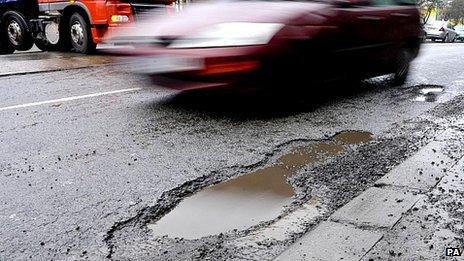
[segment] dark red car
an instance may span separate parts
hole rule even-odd
[[[131,70],[152,76],[157,85],[181,90],[230,86],[234,88],[253,85],[305,88],[301,80],[322,81],[341,79],[361,79],[393,73],[395,81],[400,84],[406,80],[410,63],[417,55],[420,47],[421,35],[419,12],[412,0],[328,0],[326,1],[251,1],[225,2],[193,5],[182,12],[168,17],[157,17],[141,26],[136,30],[127,31],[111,37],[109,41],[116,45],[131,45],[135,47],[129,53],[132,57]]]

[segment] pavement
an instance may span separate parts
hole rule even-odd
[[[277,260],[437,260],[463,260],[462,257],[446,257],[447,248],[462,249],[462,236],[463,214],[462,210],[464,161],[462,148],[463,132],[459,125],[455,125],[453,131],[444,131],[428,144],[377,181],[375,185],[365,191],[336,211],[326,220],[300,239],[277,258]],[[459,150],[451,152],[449,148],[454,146]],[[447,163],[440,158],[448,159]]]
[[[316,90],[310,99],[252,99],[180,93],[155,87],[142,77],[126,73],[124,65],[103,54],[88,56],[72,54],[29,52],[0,57],[0,111],[2,122],[0,131],[0,260],[177,260],[181,259],[240,260],[338,260],[463,260],[460,256],[446,256],[447,248],[464,249],[463,211],[463,168],[464,103],[463,44],[437,44],[424,44],[420,55],[414,62],[409,80],[404,86],[393,87],[386,78],[376,78],[353,88],[340,85],[328,90]],[[344,146],[342,153],[303,167],[288,179],[295,193],[290,203],[273,219],[242,230],[232,230],[196,239],[186,239],[155,236],[149,227],[171,211],[186,198],[210,186],[272,166],[295,149],[334,141],[336,135],[348,131],[372,133],[372,141]]]

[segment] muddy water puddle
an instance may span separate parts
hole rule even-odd
[[[265,221],[273,220],[282,213],[283,207],[291,203],[294,190],[292,186],[287,183],[287,178],[293,176],[306,165],[314,164],[343,153],[348,145],[365,143],[372,140],[372,134],[367,132],[347,131],[334,136],[330,141],[326,141],[296,148],[289,153],[280,157],[275,164],[270,166],[212,186],[206,188],[180,202],[178,206],[155,223],[148,225],[155,237],[167,236],[173,238],[196,239],[235,230],[244,230]]]
[[[414,101],[425,102],[437,102],[440,96],[441,95],[442,95],[444,91],[444,87],[436,85],[426,85],[419,89],[419,93],[414,99]]]

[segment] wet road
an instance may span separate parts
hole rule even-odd
[[[429,135],[438,126],[417,120],[436,108],[446,106],[464,93],[463,44],[426,44],[413,66],[411,77],[405,85],[393,88],[386,79],[375,79],[355,88],[339,86],[336,96],[318,91],[311,100],[283,102],[247,100],[234,102],[233,98],[224,102],[207,96],[183,95],[171,91],[151,88],[143,78],[121,72],[122,65],[111,64],[111,57],[100,55],[90,57],[70,54],[26,53],[0,57],[0,118],[0,260],[71,260],[82,259],[99,260],[109,257],[116,260],[135,259],[217,258],[258,259],[275,257],[295,240],[296,232],[263,251],[248,247],[249,252],[236,253],[229,243],[246,236],[251,231],[271,225],[251,223],[252,230],[228,230],[223,234],[188,240],[155,237],[149,228],[183,198],[208,186],[234,177],[268,168],[299,147],[329,140],[342,131],[357,131],[369,133],[378,141],[399,135],[413,141],[420,134]],[[301,205],[301,200],[309,197],[313,187],[296,179],[292,184],[297,195],[294,199],[294,209]],[[374,184],[375,180],[368,179],[363,183],[344,188],[345,201]],[[337,208],[335,193],[326,193],[330,199],[323,200],[328,210]],[[387,169],[408,156],[409,151],[404,149],[399,156],[381,167]],[[406,122],[418,124],[411,132],[401,133],[401,126]],[[355,145],[348,153],[354,154],[358,150]],[[309,170],[299,169],[296,176]],[[394,150],[387,146],[378,150]]]

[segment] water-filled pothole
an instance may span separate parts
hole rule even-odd
[[[444,92],[444,87],[437,85],[424,85],[419,90],[419,95],[414,98],[414,101],[427,102],[436,102],[441,94]]]
[[[372,134],[367,132],[347,131],[337,134],[332,140],[299,147],[280,157],[274,165],[238,177],[206,188],[180,202],[178,206],[155,223],[147,225],[156,237],[165,236],[172,238],[197,239],[203,237],[227,232],[233,230],[244,230],[265,221],[273,220],[281,214],[283,207],[290,203],[294,194],[293,187],[286,182],[287,178],[294,175],[302,168],[307,165],[323,161],[330,157],[344,153],[346,145],[366,143],[372,139]]]

